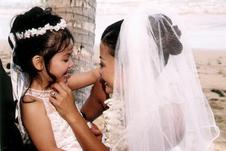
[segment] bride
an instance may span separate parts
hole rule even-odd
[[[206,98],[203,94],[199,81],[194,60],[192,54],[191,49],[185,45],[180,29],[174,23],[173,17],[169,15],[165,15],[152,10],[139,10],[126,18],[109,26],[104,32],[101,39],[100,51],[101,69],[101,75],[105,82],[107,92],[111,94],[111,98],[104,102],[110,108],[104,111],[105,125],[103,143],[112,150],[147,151],[205,151],[213,149],[213,141],[219,134],[218,126],[216,126],[213,114]],[[66,98],[59,103],[54,103],[59,112],[65,116],[74,116],[69,113],[69,108],[63,108],[65,104],[73,101]],[[63,89],[57,92],[60,96]]]

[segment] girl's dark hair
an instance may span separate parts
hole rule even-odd
[[[44,60],[45,66],[49,75],[53,80],[51,83],[56,81],[56,77],[49,72],[49,64],[52,57],[57,53],[65,48],[69,46],[70,43],[74,43],[73,36],[67,28],[61,29],[57,31],[52,30],[52,31],[47,30],[45,34],[24,39],[17,39],[15,34],[18,33],[24,32],[29,29],[35,28],[36,29],[43,27],[47,24],[49,24],[53,26],[60,22],[61,17],[57,15],[52,13],[52,8],[43,9],[39,7],[34,7],[23,14],[17,15],[14,20],[11,28],[10,33],[14,35],[15,45],[8,36],[8,41],[12,49],[14,49],[13,54],[13,59],[14,63],[20,67],[22,71],[28,73],[31,81],[37,75],[37,71],[32,62],[32,58],[36,55],[42,56]]]
[[[180,29],[176,25],[172,25],[172,23],[171,19],[167,16],[163,14],[154,14],[155,17],[151,16],[149,16],[149,20],[153,30],[155,38],[157,37],[158,38],[156,42],[159,47],[159,51],[160,50],[160,46],[158,45],[162,44],[164,58],[165,60],[165,64],[167,64],[169,56],[170,55],[175,55],[180,54],[183,48],[182,44],[179,40],[181,33]],[[123,20],[114,23],[108,26],[104,31],[101,37],[101,42],[107,45],[110,49],[110,53],[113,57],[115,54],[115,50],[120,31]],[[161,30],[161,34],[159,32],[159,25]],[[158,40],[161,39],[161,42]],[[161,35],[161,37],[157,36]]]

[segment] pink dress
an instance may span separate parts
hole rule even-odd
[[[43,91],[31,89],[29,89],[26,93],[25,95],[30,96],[36,97],[42,101],[44,105],[49,119],[51,123],[52,128],[55,140],[58,148],[60,148],[66,151],[82,151],[82,149],[73,132],[71,128],[67,122],[61,117],[54,107],[49,101],[49,97],[50,91]],[[45,135],[44,133],[43,135]]]

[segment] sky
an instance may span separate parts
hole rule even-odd
[[[209,50],[210,49],[222,49],[226,50],[226,0],[150,0],[97,0],[96,31],[96,44],[100,41],[101,34],[106,27],[112,23],[123,18],[139,6],[142,2],[146,4],[149,2],[153,7],[164,6],[170,8],[179,13],[180,16],[184,19],[183,22],[186,28],[186,33],[189,38],[189,42],[192,48],[196,49],[200,49],[204,48]]]
[[[171,8],[176,7],[178,12],[183,13],[183,17],[187,26],[187,33],[190,37],[190,42],[192,47],[195,48],[221,49],[226,49],[226,0],[162,0],[97,0],[96,23],[96,28],[95,35],[96,33],[95,44],[98,45],[101,34],[106,27],[112,23],[118,20],[123,18],[130,13],[131,9],[132,10],[137,8],[139,4],[148,2],[158,6],[162,5],[167,6]],[[5,40],[9,32],[10,22],[11,18],[16,14],[25,10],[25,9],[38,4],[40,0],[0,0],[0,41],[1,39]]]

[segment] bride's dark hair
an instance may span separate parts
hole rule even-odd
[[[152,25],[152,28],[156,42],[157,46],[158,46],[159,50],[163,50],[164,60],[165,60],[165,64],[167,64],[169,57],[169,55],[176,55],[180,54],[183,48],[183,46],[179,39],[181,35],[181,32],[177,25],[172,25],[172,23],[171,19],[167,16],[163,14],[156,14],[154,15],[149,17],[150,24]],[[120,20],[108,26],[104,31],[101,37],[101,42],[107,45],[110,49],[110,54],[115,57],[115,50],[120,31],[123,20]],[[161,33],[158,32],[161,31]]]
[[[173,25],[172,20],[167,16],[163,14],[156,14],[154,15],[149,17],[150,24],[152,25],[152,29],[154,34],[154,36],[157,45],[160,51],[161,49],[163,52],[165,63],[166,64],[167,64],[169,57],[169,55],[177,55],[181,53],[183,48],[183,46],[179,39],[180,39],[181,35],[181,32],[177,25]]]
[[[110,48],[111,48],[110,54],[113,56],[115,56],[115,50],[116,46],[120,31],[122,23],[123,23],[123,20],[119,20],[121,21],[118,21],[108,26],[104,31],[101,37],[101,42],[105,44]]]

